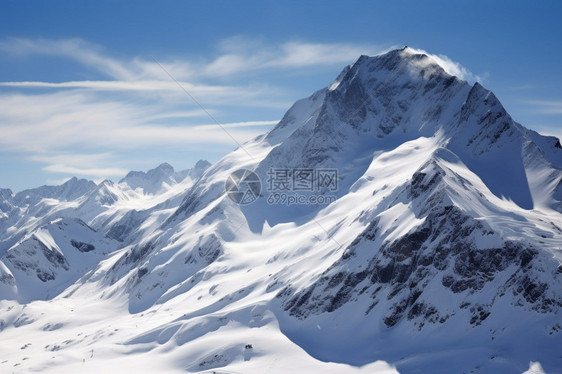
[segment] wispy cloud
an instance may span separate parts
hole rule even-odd
[[[101,53],[100,48],[81,39],[57,39],[59,40],[45,39],[9,38],[0,42],[0,50],[19,56],[45,55],[65,57],[77,61],[94,68],[109,75],[113,78],[126,80],[133,79],[133,74],[120,63],[115,60],[105,56]]]
[[[138,58],[127,61],[121,61],[106,54],[101,47],[78,38],[68,39],[39,39],[17,38],[8,38],[0,42],[0,51],[23,57],[36,55],[55,56],[71,59],[105,74],[109,77],[118,80],[132,81],[142,79],[154,79],[162,76],[160,67],[155,63]],[[162,62],[168,71],[172,72],[178,79],[186,79],[191,77],[189,65],[187,61]]]
[[[180,59],[163,59],[156,63],[151,56],[135,56],[128,59],[118,58],[103,48],[81,39],[42,39],[8,38],[0,40],[0,53],[17,58],[33,58],[39,61],[42,56],[57,57],[77,62],[82,68],[100,78],[95,80],[79,80],[70,72],[67,81],[0,81],[0,146],[3,151],[17,152],[26,158],[41,164],[42,170],[55,174],[79,175],[94,177],[109,177],[125,174],[124,163],[117,163],[117,153],[129,150],[199,146],[211,147],[234,146],[232,139],[186,96],[161,68],[167,71],[215,116],[226,118],[225,106],[232,108],[287,108],[293,100],[288,100],[284,88],[263,84],[250,83],[244,78],[258,71],[292,71],[319,67],[338,66],[353,62],[360,54],[376,54],[377,47],[342,43],[310,43],[303,40],[272,44],[243,37],[224,39],[218,45],[213,56],[196,60]],[[277,122],[271,118],[259,121],[227,121],[221,125],[240,143],[255,137]]]
[[[43,170],[58,173],[62,173],[74,175],[82,175],[103,177],[106,176],[121,176],[127,173],[127,169],[115,168],[82,168],[64,164],[52,164],[43,168]]]
[[[227,76],[252,71],[270,69],[288,69],[340,65],[352,62],[362,54],[376,54],[382,50],[374,46],[339,43],[327,43],[289,42],[269,46],[260,42],[251,42],[244,38],[236,37],[223,42],[222,49],[228,52],[221,55],[208,64],[202,69],[202,73],[207,76]]]
[[[129,171],[124,168],[116,167],[115,155],[109,152],[103,153],[71,153],[63,151],[55,153],[38,153],[27,156],[27,159],[45,165],[41,167],[41,170],[58,174],[64,174],[74,176],[85,176],[102,180],[108,177],[119,176],[123,176]],[[61,184],[70,178],[65,176],[64,178],[52,179],[47,180],[47,184]],[[110,166],[100,167],[99,165],[114,165]]]
[[[60,174],[107,177],[126,174],[127,169],[114,166],[119,160],[115,153],[121,151],[145,149],[172,148],[184,149],[202,144],[212,147],[221,146],[232,147],[232,139],[218,126],[212,123],[198,111],[166,112],[167,108],[161,104],[147,105],[143,106],[116,101],[103,101],[98,97],[92,98],[90,93],[62,91],[48,94],[34,95],[0,95],[0,148],[4,151],[18,152],[33,161],[43,164],[44,171]],[[258,135],[277,122],[273,120],[224,123],[223,125],[235,139],[241,143]],[[165,121],[171,118],[193,118],[200,124],[168,126]],[[127,164],[120,159],[120,164]]]
[[[527,103],[535,107],[537,113],[544,114],[553,114],[555,115],[562,114],[562,101],[535,100],[527,101]]]
[[[234,37],[220,41],[218,51],[220,55],[207,60],[201,59],[196,61],[180,60],[158,62],[177,79],[194,81],[203,78],[221,77],[263,69],[289,69],[320,66],[340,65],[351,62],[362,54],[378,54],[382,49],[376,46],[345,43],[312,43],[301,41],[294,41],[276,44],[271,44],[242,37]],[[74,60],[97,70],[118,81],[143,81],[160,80],[165,77],[159,65],[149,55],[147,58],[135,57],[127,61],[122,61],[104,54],[103,48],[79,39],[64,39],[58,40],[42,39],[9,38],[0,42],[0,51],[19,56],[42,55],[58,56]],[[80,82],[66,82],[65,87],[76,86]],[[100,85],[102,82],[90,82],[91,85]],[[138,87],[133,85],[124,87]]]
[[[323,66],[341,66],[351,62],[363,53],[377,52],[377,47],[338,43],[322,43],[290,42],[273,45],[265,43],[251,43],[245,38],[231,38],[221,42],[218,51],[220,56],[207,60],[200,59],[196,61],[180,60],[154,62],[145,58],[135,57],[129,60],[120,60],[105,54],[103,48],[79,39],[66,39],[58,40],[40,39],[8,38],[0,42],[0,51],[20,57],[41,55],[62,57],[76,61],[110,78],[106,80],[71,80],[59,82],[39,81],[12,81],[0,82],[0,87],[28,89],[79,89],[95,91],[130,92],[140,95],[156,94],[167,100],[180,97],[185,102],[176,85],[161,68],[159,63],[193,95],[205,103],[277,108],[286,107],[291,104],[286,100],[280,100],[280,96],[286,95],[283,88],[263,84],[249,83],[243,79],[240,84],[210,84],[205,81],[221,78],[230,78],[266,69],[292,71],[296,69]]]
[[[73,164],[88,167],[94,164],[101,162],[109,161],[114,156],[110,153],[106,152],[104,153],[66,153],[48,154],[34,155],[27,157],[31,160],[44,163],[51,164],[57,164],[68,163],[69,160],[72,160]]]
[[[214,144],[224,144],[233,141],[215,124],[209,124],[209,118],[201,119],[201,125],[168,126],[158,120],[179,114],[175,112],[167,113],[161,104],[143,106],[111,101],[104,101],[85,93],[63,91],[51,94],[33,95],[0,95],[0,144],[3,148],[17,151],[34,152],[40,151],[45,153],[79,146],[83,149],[105,147],[121,149],[160,145],[185,145],[201,143]],[[234,137],[242,142],[259,134],[255,127],[273,124],[277,121],[252,121],[248,122],[225,123],[223,126],[230,129]]]
[[[164,94],[160,99],[168,99],[174,97],[180,101],[185,102],[185,98],[175,82],[158,80],[150,81],[73,81],[56,83],[48,82],[29,81],[13,82],[0,82],[0,87],[24,88],[33,89],[43,88],[56,89],[82,89],[92,91],[109,91],[127,93],[134,93],[145,97],[149,92],[154,92]],[[216,104],[225,104],[245,106],[259,105],[264,106],[268,106],[268,102],[263,100],[264,97],[274,97],[278,95],[277,89],[272,87],[252,85],[236,86],[216,85],[194,84],[187,82],[181,82],[182,86],[188,90],[191,94],[199,99]]]

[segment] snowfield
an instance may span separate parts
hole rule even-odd
[[[556,138],[544,137],[515,122],[492,92],[449,75],[436,60],[408,47],[372,57],[362,56],[329,86],[294,104],[273,130],[254,139],[212,165],[202,160],[191,169],[178,173],[167,163],[147,172],[132,172],[120,181],[96,183],[75,178],[62,185],[19,192],[0,190],[0,372],[67,372],[326,373],[562,373],[562,147]],[[297,191],[301,196],[336,196],[330,204],[271,204],[271,172],[277,170],[295,184],[296,172],[337,171],[337,187],[326,185]],[[252,171],[261,181],[261,195],[251,204],[240,205],[225,194],[225,181],[240,168]]]

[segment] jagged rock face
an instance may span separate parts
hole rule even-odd
[[[0,214],[2,213],[6,213],[10,212],[13,207],[13,202],[12,191],[8,189],[0,189]],[[3,217],[1,216],[0,216],[1,219]]]
[[[120,242],[124,242],[128,238],[131,233],[137,229],[142,222],[143,215],[135,210],[131,210],[125,214],[123,218],[121,218],[119,222],[116,223],[111,226],[107,233],[107,237],[114,239]]]
[[[35,272],[37,276],[43,283],[55,279],[55,271],[60,268],[64,270],[68,270],[68,263],[62,254],[55,249],[47,247],[44,243],[34,237],[26,248],[21,250],[16,248],[9,252],[6,257],[7,261],[16,269],[26,273],[30,272]],[[41,267],[37,265],[41,261],[41,257],[44,257],[48,262],[47,267]],[[23,255],[29,258],[29,260],[22,260]]]
[[[432,133],[447,106],[454,102],[457,95],[466,95],[468,88],[467,83],[447,74],[440,66],[431,61],[427,56],[410,53],[404,50],[396,50],[376,59],[363,56],[345,73],[338,85],[328,93],[323,115],[329,117],[328,106],[335,108],[334,113],[337,117],[337,122],[351,127],[363,134],[371,134],[381,138],[394,132],[406,130],[409,125],[417,126],[417,130],[429,123],[428,133]],[[427,103],[430,97],[436,105],[426,105],[420,108],[419,101]]]
[[[110,252],[116,248],[116,243],[106,238],[100,233],[94,230],[81,220],[65,218],[56,220],[40,228],[9,249],[1,259],[5,267],[3,279],[16,288],[18,294],[9,296],[25,302],[36,299],[48,299],[64,289],[68,285],[82,276],[86,271],[90,270]]]
[[[547,244],[543,240],[552,236],[549,232],[510,236],[505,233],[505,226],[487,218],[487,214],[497,214],[505,208],[496,205],[494,195],[485,192],[486,186],[470,176],[467,170],[455,169],[452,165],[464,165],[463,159],[480,157],[484,160],[502,149],[510,148],[523,137],[517,124],[510,122],[508,132],[495,137],[483,137],[479,144],[488,143],[484,151],[475,156],[467,143],[462,158],[456,155],[458,134],[451,130],[453,141],[438,143],[442,146],[403,183],[397,186],[389,198],[365,207],[358,219],[365,220],[365,227],[341,253],[341,257],[320,274],[310,277],[308,286],[287,285],[276,294],[278,305],[283,311],[299,321],[299,333],[290,328],[289,335],[314,334],[318,324],[328,318],[351,329],[366,330],[365,321],[380,320],[386,329],[416,330],[427,333],[453,325],[476,329],[495,313],[506,306],[525,313],[548,316],[555,316],[562,307],[562,280],[557,274],[561,259],[552,246],[561,243],[556,219],[550,225],[558,239]],[[393,227],[381,224],[381,217],[388,217],[396,206],[405,204],[420,223],[401,236],[392,236]],[[504,110],[487,95],[475,94],[473,89],[468,96],[476,96]],[[304,345],[319,356],[326,358],[314,348],[314,344],[324,344],[317,342]],[[518,218],[513,224],[527,220],[516,213],[502,212]],[[459,131],[466,134],[466,119],[461,118]],[[468,98],[461,108],[477,105]],[[345,349],[341,342],[331,341],[340,349]],[[514,160],[524,167],[523,159]],[[499,128],[493,123],[485,128]],[[376,173],[366,179],[376,179]],[[347,362],[341,354],[338,359]],[[399,223],[400,215],[394,215]]]
[[[396,50],[378,58],[360,57],[353,65],[343,71],[338,80],[338,84],[325,91],[319,91],[310,100],[318,102],[316,111],[311,113],[309,117],[301,117],[301,122],[282,144],[274,149],[262,163],[269,166],[282,161],[290,167],[305,165],[340,165],[343,159],[357,158],[381,149],[388,149],[405,141],[414,139],[422,135],[432,136],[440,126],[450,126],[456,119],[456,114],[471,87],[467,83],[447,74],[440,66],[429,61],[426,56],[414,55],[406,51]],[[284,128],[290,122],[295,122],[290,110],[277,127]],[[280,130],[274,129],[272,135]]]
[[[440,292],[462,294],[467,301],[462,304],[462,308],[471,308],[472,316],[467,322],[472,325],[479,324],[489,315],[489,311],[496,300],[506,296],[515,306],[543,313],[556,313],[562,306],[558,282],[550,285],[539,281],[540,266],[537,260],[539,251],[528,244],[506,241],[501,248],[477,248],[474,243],[474,235],[484,236],[495,234],[480,222],[473,219],[454,207],[449,206],[428,215],[423,225],[393,243],[387,243],[379,247],[375,243],[380,231],[375,220],[346,249],[341,259],[323,273],[316,282],[307,288],[295,293],[289,286],[279,293],[278,297],[284,299],[283,308],[297,318],[306,318],[312,314],[331,313],[344,305],[362,298],[370,301],[367,310],[357,310],[358,317],[372,313],[379,307],[386,327],[391,327],[403,320],[413,321],[421,329],[424,324],[444,323],[452,315],[441,313],[440,307],[432,304],[431,295],[425,298],[424,291],[435,278],[441,279]],[[374,255],[361,272],[346,272],[346,263],[353,262],[357,250],[368,251]],[[497,279],[508,280],[499,284]]]

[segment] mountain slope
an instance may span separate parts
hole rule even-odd
[[[12,276],[16,286],[17,299],[21,302],[26,302],[37,299],[50,299],[76,281],[82,276],[97,266],[100,261],[117,248],[117,243],[106,238],[100,233],[95,231],[79,219],[59,219],[35,231],[8,250],[2,260]]]
[[[207,161],[199,161],[194,168],[178,172],[163,176],[154,169],[146,173],[131,172],[147,176],[146,182],[159,188],[160,193],[156,196],[141,189],[135,191],[125,182],[117,184],[107,180],[97,185],[93,182],[74,178],[60,186],[44,186],[14,194],[9,190],[1,190],[3,214],[0,218],[0,263],[2,273],[0,280],[7,292],[0,294],[1,298],[14,299],[24,302],[39,299],[49,299],[57,295],[74,282],[96,267],[107,255],[124,246],[122,242],[126,235],[141,229],[137,223],[151,216],[152,211],[158,212],[155,216],[164,215],[161,220],[166,218],[166,213],[160,211],[165,205],[170,209],[178,205],[182,195],[201,175],[209,165]],[[124,222],[131,215],[142,217],[133,222]],[[99,250],[89,250],[91,245]]]

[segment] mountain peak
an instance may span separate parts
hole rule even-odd
[[[211,164],[209,161],[205,160],[198,160],[193,168],[196,169],[205,169],[212,165]]]
[[[190,169],[184,170],[176,172],[174,168],[169,164],[165,162],[155,168],[151,169],[146,172],[142,171],[130,171],[125,177],[118,182],[121,183],[125,183],[134,190],[138,188],[141,188],[145,194],[155,194],[173,185],[183,181],[188,175],[193,179],[198,179],[211,164],[205,160],[200,160]]]
[[[396,72],[409,73],[412,78],[420,77],[427,79],[435,75],[443,75],[447,77],[453,76],[464,81],[464,75],[462,69],[455,63],[451,61],[446,57],[429,53],[423,50],[406,46],[402,48],[391,50],[387,52],[373,56],[369,56],[361,55],[358,59],[352,66],[366,66],[369,73],[379,70],[385,70],[389,72]],[[374,68],[375,64],[379,67]]]
[[[94,182],[86,179],[78,179],[77,177],[73,177],[61,185],[53,186],[49,186],[47,185],[36,188],[21,191],[15,194],[14,201],[21,203],[30,204],[32,205],[44,198],[53,198],[68,201],[73,200],[83,195],[96,188],[97,186]]]
[[[151,170],[155,170],[155,169],[173,173],[174,172],[174,168],[169,163],[166,162],[162,163],[154,169]]]

